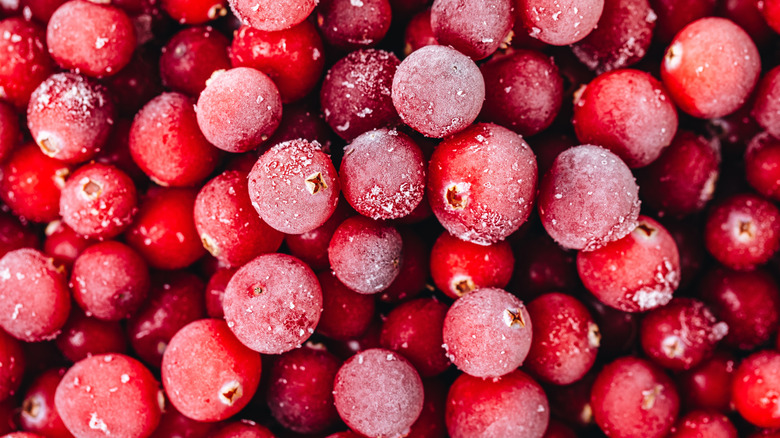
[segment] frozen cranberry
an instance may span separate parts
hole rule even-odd
[[[524,365],[529,372],[541,380],[559,385],[566,385],[577,381],[587,373],[595,361],[601,338],[599,330],[587,308],[574,297],[559,293],[550,293],[538,297],[528,304],[528,313],[534,324],[534,334],[528,356]]]
[[[677,129],[677,118],[676,109],[660,82],[647,73],[631,69],[621,69],[599,76],[582,91],[577,94],[575,99],[573,124],[579,139],[583,143],[600,145],[614,152],[631,168],[642,167],[652,163],[671,142]]]
[[[331,46],[346,51],[372,47],[382,40],[389,30],[391,22],[391,8],[388,0],[322,0],[317,7],[317,23],[325,41]]]
[[[181,24],[202,24],[226,15],[227,13],[227,0],[161,0],[161,8]]]
[[[109,89],[115,101],[119,103],[117,110],[120,115],[129,118],[133,116],[148,102],[163,92],[163,88],[159,72],[159,64],[158,53],[148,46],[141,46],[135,53],[129,64],[115,75],[103,79],[102,81]],[[110,139],[104,147],[111,147]]]
[[[432,286],[427,282],[430,276],[429,267],[430,246],[415,232],[408,228],[399,229],[402,238],[401,261],[399,273],[395,280],[383,291],[379,295],[379,299],[384,302],[392,303],[407,300],[415,297],[426,290],[431,290]]]
[[[252,398],[259,383],[261,371],[261,362],[260,355],[241,344],[232,333],[224,321],[211,319],[205,319],[192,322],[177,332],[166,349],[162,362],[162,380],[167,394],[172,404],[187,417],[200,421],[216,421],[228,418],[242,409]]]
[[[520,49],[503,55],[497,55],[480,67],[485,83],[486,95],[480,118],[509,128],[522,135],[533,135],[549,127],[557,115],[561,106],[563,94],[563,79],[552,59],[540,52]]]
[[[762,195],[767,197],[775,201],[780,201],[780,141],[767,133],[763,133],[758,135],[751,140],[745,153],[746,179],[751,186]]]
[[[438,289],[453,298],[457,298],[481,287],[493,287],[502,288],[507,286],[512,275],[515,260],[510,245],[506,242],[501,242],[486,246],[479,245],[461,240],[445,232],[441,234],[436,241],[430,254],[432,278]]]
[[[252,0],[229,0],[231,9],[237,18],[245,24],[257,29],[264,31],[275,31],[287,29],[305,20],[314,9],[317,4],[317,0],[273,0],[265,2],[259,2]]]
[[[129,176],[114,166],[96,163],[92,163],[81,167],[70,177],[61,191],[60,210],[64,223],[82,236],[100,240],[115,237],[131,224],[133,215],[136,211],[137,197],[134,183]]]
[[[144,172],[155,182],[163,186],[192,186],[203,180],[216,168],[219,152],[204,136],[199,129],[192,98],[179,93],[163,93],[144,106],[135,117],[130,133],[129,146],[133,159]]]
[[[431,27],[431,9],[426,9],[413,16],[407,25],[404,35],[405,46],[404,47],[404,55],[408,55],[417,50],[428,45],[436,45],[438,43]]]
[[[502,240],[515,231],[527,220],[534,202],[537,174],[536,162],[532,151],[521,137],[508,129],[492,124],[477,124],[443,141],[435,150],[429,164],[428,198],[435,215],[449,233],[460,239],[483,245],[487,245]]]
[[[4,211],[0,211],[0,257],[13,250],[26,247],[35,248],[39,248],[39,240],[37,235],[34,230],[24,225],[15,217],[11,214]]]
[[[737,110],[745,101],[757,82],[761,67],[759,55],[756,46],[745,31],[728,19],[710,17],[697,20],[683,28],[667,49],[661,68],[661,77],[671,96],[679,108],[692,116],[702,118],[712,118],[724,116]]]
[[[67,319],[70,309],[70,296],[63,268],[54,266],[53,260],[37,250],[24,248],[9,252],[0,259],[0,326],[13,337],[28,342],[34,342],[51,339],[57,336]]]
[[[698,19],[705,17],[714,15],[716,0],[691,0],[683,2],[672,0],[649,0],[650,5],[657,16],[658,17],[654,31],[654,38],[658,41],[665,44],[669,43],[680,30],[688,24]]]
[[[239,340],[253,350],[266,354],[279,354],[300,346],[314,331],[320,316],[323,301],[321,289],[316,277],[309,267],[294,257],[282,254],[265,254],[256,258],[239,269],[233,276],[228,285],[223,298],[225,317],[231,330],[235,333]]]
[[[665,437],[675,421],[679,410],[679,398],[676,388],[670,378],[654,365],[644,360],[632,357],[625,357],[616,360],[604,367],[594,383],[591,395],[591,401],[596,423],[609,437]]]
[[[452,385],[447,396],[446,421],[448,432],[452,438],[479,438],[519,436],[531,438],[541,438],[548,425],[549,417],[548,402],[543,389],[530,377],[518,369],[498,379],[482,379],[465,374],[458,377]]]
[[[515,261],[508,289],[524,300],[530,300],[544,293],[557,291],[564,292],[574,291],[579,283],[574,254],[564,250],[545,234],[530,236],[512,245]],[[528,252],[527,248],[534,248]]]
[[[108,138],[115,115],[113,100],[104,86],[79,74],[71,73],[58,73],[49,77],[32,93],[27,111],[27,123],[32,137],[46,155],[65,162],[76,163],[85,161],[95,156]]]
[[[437,41],[443,45],[450,46],[473,59],[478,60],[486,58],[497,50],[512,27],[514,21],[513,0],[492,0],[476,2],[464,2],[457,0],[434,0],[431,10],[431,26]]]
[[[283,354],[274,361],[269,371],[269,386],[266,400],[274,418],[286,428],[302,434],[310,434],[324,431],[337,422],[339,418],[333,400],[333,382],[341,364],[340,359],[323,349],[307,346]]]
[[[350,428],[364,435],[375,436],[401,436],[407,433],[410,427],[419,416],[423,407],[423,385],[418,374],[408,361],[393,351],[382,349],[370,349],[357,354],[346,361],[341,367],[336,375],[334,383],[334,396],[336,409],[343,420]]]
[[[55,220],[47,225],[45,229],[46,238],[43,245],[43,252],[54,259],[56,263],[70,268],[73,264],[78,256],[88,247],[96,242],[96,241],[82,237],[65,224],[59,220]],[[25,245],[29,247],[35,245]]]
[[[444,320],[443,333],[444,348],[447,352],[447,357],[462,371],[476,377],[497,377],[507,374],[522,364],[528,354],[532,339],[532,323],[526,308],[519,299],[503,290],[495,288],[481,288],[460,298],[450,307]]]
[[[47,51],[45,43],[45,32],[41,27],[20,17],[15,17],[0,21],[0,32],[3,36],[0,40],[0,91],[0,98],[12,104],[18,109],[27,108],[30,96],[40,83],[54,71],[54,63]]]
[[[213,437],[213,433],[219,423],[203,422],[191,419],[181,413],[172,405],[168,403],[161,417],[159,425],[150,438],[206,438]]]
[[[325,121],[340,137],[348,141],[369,130],[398,125],[399,117],[391,93],[391,84],[400,62],[394,54],[385,51],[369,49],[355,51],[338,61],[328,72],[323,81],[320,93],[320,99]]]
[[[269,226],[259,218],[250,201],[248,189],[247,174],[239,171],[228,171],[214,178],[202,187],[195,202],[194,213],[195,225],[205,248],[227,266],[240,266],[261,254],[276,251],[282,243],[284,235]]]
[[[705,360],[695,367],[678,375],[677,382],[683,402],[683,406],[690,410],[702,409],[711,410],[727,413],[731,410],[731,399],[732,377],[735,367],[735,361],[729,353],[717,352],[709,359]]]
[[[724,414],[710,411],[692,411],[679,419],[677,423],[671,430],[667,438],[695,438],[699,437],[718,438],[738,438],[737,430],[728,418]]]
[[[540,218],[548,234],[561,245],[567,248],[591,251],[608,243],[622,238],[636,228],[640,205],[638,187],[628,166],[615,154],[597,146],[585,145],[571,148],[558,155],[552,167],[542,179],[539,190],[538,206]]]
[[[317,276],[322,289],[323,299],[323,310],[316,330],[323,335],[336,340],[347,340],[356,338],[365,333],[375,316],[375,302],[372,296],[358,293],[350,289],[338,280],[331,271],[322,271]]]
[[[432,298],[420,298],[400,305],[389,313],[383,323],[380,341],[382,347],[399,352],[412,363],[423,378],[437,375],[445,371],[451,365],[442,346],[442,329],[448,306]]]
[[[677,370],[687,370],[697,365],[710,356],[716,345],[728,333],[728,326],[723,322],[718,322],[707,306],[700,301],[689,298],[676,298],[665,306],[652,310],[645,315],[642,321],[640,331],[640,341],[645,354],[656,363],[666,368]]]
[[[721,158],[718,142],[695,134],[690,131],[679,131],[668,148],[651,164],[636,173],[640,188],[640,196],[645,205],[659,212],[659,216],[663,215],[684,216],[700,211],[712,199],[720,172],[719,170]]]
[[[92,77],[109,76],[118,72],[129,63],[136,45],[136,35],[133,23],[124,11],[118,7],[81,0],[72,0],[65,3],[55,11],[48,22],[46,39],[49,51],[53,59],[64,69],[72,69]]]
[[[559,46],[565,46],[576,42],[584,38],[596,28],[605,6],[605,0],[571,0],[551,2],[550,0],[516,0],[518,16],[530,36],[548,44]]]
[[[241,420],[241,421],[229,423],[217,429],[210,437],[213,438],[277,438],[269,429],[250,420]]]
[[[104,321],[85,315],[79,308],[74,307],[68,320],[62,328],[62,332],[55,341],[58,348],[68,360],[75,362],[93,355],[108,353],[126,353],[128,348],[124,330],[117,321]]]
[[[21,138],[21,132],[19,120],[19,117],[15,109],[10,104],[0,101],[0,163],[9,155],[11,151],[17,144]]]
[[[171,38],[163,49],[160,61],[160,75],[165,86],[173,90],[193,96],[198,96],[206,86],[206,82],[215,71],[229,69],[231,65],[228,55],[228,49],[230,42],[224,35],[207,26],[199,26],[182,30]],[[220,6],[218,0],[204,0],[212,3],[216,2],[216,6]],[[165,1],[164,5],[172,1]]]
[[[207,284],[206,289],[206,299],[205,303],[208,316],[211,318],[220,319],[224,319],[224,312],[222,302],[225,290],[229,282],[233,275],[237,270],[237,268],[220,268],[212,275]]]
[[[89,357],[73,365],[63,377],[55,392],[55,406],[68,430],[76,436],[82,437],[125,436],[148,436],[153,432],[159,422],[164,403],[164,396],[155,377],[138,361],[122,354],[109,354]],[[130,422],[126,414],[131,412],[133,416]]]
[[[2,438],[47,438],[42,435],[30,432],[12,432],[14,433],[9,433],[3,436]]]
[[[126,243],[140,253],[151,267],[162,269],[177,269],[187,267],[207,252],[202,245],[194,223],[193,210],[197,193],[190,189],[171,189],[155,188],[149,192],[140,204],[138,212],[133,223],[125,234]]]
[[[183,327],[191,322],[205,317],[204,290],[204,284],[196,275],[187,272],[179,271],[158,274],[154,277],[148,300],[144,303],[143,307],[128,320],[127,329],[131,344],[137,355],[148,364],[159,368],[164,353],[171,338]]]
[[[400,64],[393,78],[392,91],[392,101],[402,120],[411,127],[426,136],[440,138],[463,130],[475,120],[481,109],[485,95],[485,82],[476,64],[467,57],[451,47],[434,45],[424,47],[412,53]]]
[[[313,230],[300,234],[289,234],[285,236],[285,242],[290,254],[300,259],[316,271],[326,270],[330,266],[328,258],[327,249],[334,232],[339,225],[348,217],[355,213],[349,206],[347,202],[341,198],[337,205],[336,209],[326,222]]]
[[[26,362],[24,352],[20,342],[2,330],[0,330],[0,400],[4,400],[9,398],[15,394],[22,382],[25,372],[25,366]]]
[[[69,438],[73,437],[64,424],[55,406],[55,391],[66,370],[54,368],[46,371],[36,377],[32,382],[26,392],[21,407],[21,413],[18,418],[22,429],[33,433],[37,433],[52,438]]]
[[[320,145],[316,142],[311,143],[305,140],[299,139],[278,144],[266,152],[260,157],[249,175],[248,189],[250,198],[255,209],[262,219],[273,228],[284,233],[299,234],[311,231],[324,224],[336,208],[340,190],[338,175],[329,157],[320,149]]]
[[[358,213],[374,219],[393,219],[409,215],[422,200],[425,189],[426,162],[420,147],[407,135],[396,130],[379,129],[364,133],[356,138],[346,147],[339,172],[345,198]]]
[[[709,305],[716,317],[728,325],[730,331],[723,341],[726,346],[746,350],[750,350],[768,341],[777,331],[780,324],[780,289],[775,279],[767,272],[760,270],[749,272],[740,272],[717,268],[708,272],[699,284],[700,295],[703,301]]]
[[[749,270],[767,262],[780,247],[780,210],[771,202],[752,194],[737,194],[725,199],[712,208],[709,212],[704,230],[705,244],[708,251],[720,262],[731,269]]]
[[[751,423],[760,427],[771,428],[780,428],[780,400],[777,389],[780,385],[780,353],[769,350],[763,350],[748,357],[742,362],[734,373],[732,391],[732,401],[738,412]]]
[[[248,26],[242,26],[235,34],[229,53],[232,67],[250,67],[261,71],[269,76],[274,82],[284,103],[296,101],[307,95],[314,89],[321,78],[324,68],[325,60],[322,40],[315,26],[309,21],[304,21],[288,29],[271,32],[262,31]]]
[[[622,311],[633,312],[647,311],[668,304],[680,282],[680,267],[679,254],[675,241],[666,229],[654,220],[644,216],[639,216],[637,225],[631,233],[621,239],[609,243],[593,251],[579,253],[577,257],[578,273],[586,288],[604,303]]]
[[[255,148],[276,130],[279,124],[282,113],[282,103],[278,90],[270,78],[260,71],[246,67],[238,67],[225,71],[221,71],[212,76],[198,99],[197,108],[197,122],[206,139],[219,148],[231,152],[244,152]]]
[[[400,235],[395,228],[389,225],[360,216],[353,216],[343,221],[335,231],[328,248],[328,253],[331,266],[337,278],[349,288],[359,293],[370,294],[380,292],[388,287],[400,272],[402,240]]]

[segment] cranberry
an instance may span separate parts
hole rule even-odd
[[[561,419],[570,425],[580,428],[587,428],[594,425],[593,411],[592,409],[590,395],[593,383],[596,377],[596,373],[592,370],[576,382],[569,385],[562,386],[554,385],[547,387],[547,393],[551,410],[553,416]]]
[[[34,248],[38,248],[40,244],[38,237],[33,229],[24,225],[13,215],[4,211],[0,211],[0,257],[11,251],[25,247]],[[44,252],[49,253],[44,247]]]
[[[163,92],[163,88],[159,72],[159,63],[155,51],[142,45],[135,53],[129,64],[115,75],[103,79],[102,82],[108,87],[115,101],[120,104],[116,110],[122,116],[131,118],[148,102]],[[103,146],[110,149],[113,145],[110,140]]]
[[[318,271],[324,270],[330,267],[328,258],[327,249],[334,232],[339,225],[348,217],[354,214],[354,212],[342,197],[338,203],[336,209],[326,222],[313,230],[299,234],[289,234],[285,236],[285,242],[290,252],[290,254],[300,259],[310,266],[313,270]]]
[[[161,0],[161,8],[181,24],[202,24],[226,15],[227,13],[227,0]]]
[[[276,436],[268,429],[250,420],[240,420],[242,421],[229,423],[219,428],[210,436],[213,438],[275,438]]]
[[[677,423],[670,431],[669,438],[694,438],[704,436],[714,438],[738,438],[737,430],[728,418],[721,413],[706,411],[692,411],[679,419]]]
[[[23,430],[53,438],[69,438],[73,437],[64,424],[55,406],[55,392],[66,370],[54,368],[46,371],[37,376],[32,382],[26,392],[22,404],[21,414],[19,416],[19,422]]]
[[[10,104],[4,102],[0,102],[0,162],[9,155],[11,151],[19,142],[21,138],[21,129],[17,112]]]
[[[458,0],[434,0],[431,11],[431,26],[436,39],[440,44],[452,47],[474,60],[485,59],[496,51],[512,28],[514,17],[513,0],[489,0],[478,2],[462,2]]]
[[[21,385],[25,372],[25,366],[26,362],[24,353],[20,342],[5,332],[0,329],[0,362],[2,365],[0,368],[0,400],[4,400],[9,398],[14,395]]]
[[[184,415],[169,403],[166,407],[161,417],[159,425],[150,438],[204,438],[213,437],[212,433],[219,423],[202,422],[191,419]]]
[[[732,400],[737,411],[749,422],[760,427],[771,428],[780,428],[780,400],[777,389],[780,385],[780,353],[774,351],[767,350],[757,352],[743,360],[733,375]]]
[[[780,2],[773,0],[764,0],[756,3],[757,7],[761,14],[764,18],[769,26],[776,32],[780,31]]]
[[[317,141],[325,153],[331,153],[332,131],[324,119],[324,115],[317,110],[319,104],[310,99],[305,99],[301,101],[284,105],[282,119],[279,126],[272,136],[258,147],[257,154],[261,155],[273,146],[277,144],[301,138],[312,142]]]
[[[745,153],[745,157],[746,179],[751,186],[762,195],[767,197],[775,201],[780,201],[780,141],[767,133],[763,133],[758,135],[751,140]]]
[[[229,282],[233,275],[237,270],[237,268],[219,268],[211,277],[208,282],[206,288],[206,299],[205,303],[208,316],[211,318],[220,319],[224,319],[224,312],[222,302],[225,290]]]
[[[356,292],[350,289],[338,280],[332,272],[322,271],[317,276],[322,289],[323,299],[323,310],[316,328],[317,332],[332,339],[341,340],[348,340],[356,338],[364,334],[374,319],[375,313],[375,302],[374,297]]]
[[[253,0],[229,0],[230,6],[233,12],[243,23],[260,30],[267,31],[275,31],[287,29],[305,20],[314,9],[317,4],[317,0],[274,0],[259,3]]]
[[[362,0],[358,2],[351,0],[322,0],[317,7],[317,23],[324,39],[330,46],[347,51],[375,46],[388,32],[391,22],[391,8],[388,0]]]
[[[128,348],[124,330],[117,321],[105,321],[85,315],[79,308],[74,307],[68,320],[62,329],[62,333],[55,340],[57,347],[68,360],[76,362],[93,355],[109,353],[127,353]]]
[[[407,25],[404,35],[405,46],[404,47],[404,54],[407,56],[420,48],[430,45],[436,45],[438,43],[431,27],[431,9],[426,9],[413,16]]]
[[[697,366],[678,375],[677,382],[684,405],[688,410],[714,410],[724,413],[731,412],[731,399],[733,375],[736,365],[732,355],[719,350],[710,358],[703,361]]]
[[[132,120],[124,119],[119,119],[115,124],[109,137],[106,143],[99,153],[95,156],[94,161],[103,164],[113,166],[127,174],[135,183],[137,187],[144,187],[148,181],[147,175],[143,172],[133,160],[129,145],[129,138],[132,125]]]
[[[523,23],[525,30],[529,32],[530,36],[548,44],[559,46],[569,45],[583,39],[595,29],[605,7],[605,0],[570,0],[562,4],[548,0],[516,0],[518,18]]]
[[[684,2],[680,2],[673,0],[649,0],[650,5],[657,16],[656,24],[653,35],[656,40],[665,44],[669,43],[680,30],[688,24],[698,19],[708,16],[714,15],[716,4],[716,0],[693,0]]]
[[[186,28],[173,36],[162,50],[162,55],[160,59],[160,76],[164,85],[176,91],[193,96],[198,96],[206,86],[207,81],[215,71],[229,69],[231,65],[228,55],[228,49],[230,42],[224,35],[207,26]],[[163,6],[174,2],[168,0],[163,2]],[[204,0],[213,4],[216,0]],[[220,7],[218,2],[214,7]]]
[[[745,30],[751,37],[756,44],[762,45],[767,43],[775,33],[768,25],[761,12],[758,7],[758,2],[754,0],[726,0],[717,2],[716,15],[722,17],[730,19]]]
[[[400,267],[398,275],[392,283],[378,295],[381,301],[391,303],[408,300],[414,298],[425,290],[431,290],[432,286],[427,283],[430,276],[429,268],[430,246],[422,240],[420,236],[409,228],[399,228],[402,240]]]
[[[429,377],[437,375],[443,372],[449,367],[450,363],[442,346],[442,329],[448,306],[432,298],[420,298],[399,305],[389,313],[383,323],[380,342],[383,347],[400,353],[412,363],[422,377]]]
[[[583,302],[587,305],[592,314],[602,336],[599,349],[600,354],[604,357],[614,358],[623,355],[633,348],[639,333],[639,313],[624,312],[616,309],[605,304],[590,294],[586,294],[581,297]]]
[[[20,17],[13,17],[0,21],[0,32],[3,36],[0,40],[0,81],[0,98],[10,103],[18,109],[27,108],[30,96],[42,81],[54,72],[54,63],[47,51],[45,43],[46,35],[44,29],[32,22],[26,21]]]

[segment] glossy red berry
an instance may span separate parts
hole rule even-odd
[[[758,192],[762,195],[776,201],[780,201],[780,141],[767,133],[763,133],[758,135],[751,140],[745,153],[745,168],[746,178],[749,184]]]
[[[55,406],[55,391],[66,370],[54,368],[46,371],[37,376],[31,383],[24,396],[19,417],[19,423],[23,430],[53,438],[72,438],[73,436],[65,426]]]
[[[738,438],[737,430],[730,420],[724,414],[710,411],[692,411],[680,418],[677,423],[671,430],[667,438],[693,438],[700,437],[723,438]]]
[[[331,46],[346,51],[372,47],[378,44],[388,32],[391,22],[391,7],[388,0],[362,0],[358,3],[351,0],[321,0],[316,10],[317,23],[325,41]]]
[[[380,338],[381,347],[400,353],[412,363],[418,371],[421,377],[429,377],[437,375],[443,372],[449,367],[450,363],[443,348],[442,329],[448,306],[432,298],[420,298],[399,305],[388,314],[383,323]]]
[[[89,356],[108,353],[115,353],[126,354],[128,350],[128,343],[126,339],[126,334],[122,326],[117,321],[105,321],[87,316],[78,308],[74,307],[68,320],[62,329],[62,333],[55,340],[57,347],[67,359],[73,362],[77,362]]]
[[[738,412],[751,423],[760,427],[769,428],[780,428],[780,399],[777,388],[780,387],[780,353],[774,351],[766,350],[755,353],[744,360],[734,373],[732,391],[732,401]]]
[[[731,399],[733,374],[737,364],[731,354],[721,351],[716,351],[712,357],[701,362],[698,366],[679,374],[676,378],[683,406],[689,410],[715,410],[726,414],[732,410]]]
[[[200,24],[217,19],[227,14],[227,0],[162,0],[160,5],[164,11],[168,13],[172,18],[182,24]]]
[[[332,272],[327,270],[320,272],[317,276],[322,289],[323,299],[323,310],[316,328],[317,332],[329,338],[345,341],[359,337],[367,331],[375,316],[375,300],[373,296],[359,293],[352,290],[339,281]]]
[[[0,33],[4,36],[0,41],[0,88],[2,91],[0,98],[19,109],[27,108],[30,96],[40,83],[53,73],[55,65],[48,53],[46,46],[46,34],[44,29],[34,22],[24,20],[22,17],[14,17],[0,21]]]

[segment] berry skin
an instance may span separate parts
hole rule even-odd
[[[744,360],[737,369],[734,374],[732,390],[732,401],[738,412],[751,423],[760,427],[769,428],[780,428],[780,400],[777,389],[780,385],[780,353],[774,351],[766,350],[755,353]]]
[[[55,406],[55,391],[66,370],[59,368],[52,368],[40,374],[33,380],[24,396],[19,417],[19,423],[22,429],[33,433],[37,433],[49,438],[72,438],[73,436],[66,428]]]
[[[25,356],[20,342],[5,332],[0,329],[0,365],[0,395],[0,400],[4,400],[9,398],[15,394],[22,382],[25,372]]]
[[[0,21],[0,32],[3,36],[0,42],[0,87],[3,91],[2,99],[19,109],[27,108],[30,96],[40,83],[54,72],[55,63],[48,54],[45,42],[46,37],[45,30],[35,23],[20,17],[13,17]]]

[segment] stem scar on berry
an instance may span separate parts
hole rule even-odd
[[[243,393],[240,383],[236,381],[231,381],[222,386],[220,391],[219,398],[222,403],[229,405],[233,405],[236,401],[242,397]]]
[[[451,208],[456,210],[465,209],[468,201],[468,195],[467,190],[463,190],[458,183],[454,183],[449,185],[445,193],[446,201]]]
[[[504,319],[509,327],[513,327],[518,326],[516,327],[525,328],[526,324],[520,309],[516,309],[514,310],[510,309],[506,309],[505,312]]]
[[[309,176],[305,179],[307,189],[312,195],[317,193],[328,188],[327,184],[325,182],[321,172],[317,172]]]

